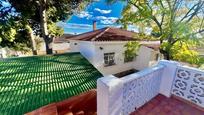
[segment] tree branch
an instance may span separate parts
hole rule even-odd
[[[197,7],[190,17],[186,22],[189,22],[195,15],[196,17],[196,15],[198,12],[202,7],[204,3],[204,2],[201,2],[200,5],[199,3]]]
[[[187,18],[189,14],[199,3],[198,1],[198,3],[191,7],[187,13],[185,15],[179,22],[181,22],[186,18]]]

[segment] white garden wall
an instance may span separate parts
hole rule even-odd
[[[181,66],[177,66],[176,72],[173,84],[172,87],[173,85],[171,92],[173,94],[180,97],[193,103],[204,108],[204,71],[202,70],[197,69],[188,67]]]
[[[164,60],[159,62],[159,64],[153,67],[145,69],[137,73],[132,74],[121,78],[117,78],[111,75],[100,78],[97,82],[97,115],[127,115],[139,108],[143,105],[148,102],[157,95],[160,94],[170,97],[171,95],[175,95],[200,107],[204,109],[204,71],[197,69],[189,67],[182,66],[177,62]]]
[[[134,111],[138,108],[145,104],[145,103],[149,101],[154,97],[159,94],[161,78],[162,74],[161,74],[164,67],[163,65],[160,65],[144,70],[143,71],[126,76],[120,79],[115,77],[111,75],[98,79],[97,84],[97,114],[100,115],[127,115]]]
[[[71,48],[70,43],[63,42],[61,43],[52,43],[53,53],[61,53],[70,52],[71,51],[70,48],[70,46]],[[41,55],[46,54],[46,47],[44,42],[43,41],[40,45],[40,47],[38,51],[38,54]]]
[[[6,52],[7,54],[6,49],[2,48],[0,48],[0,58],[6,58],[7,57],[6,54]]]

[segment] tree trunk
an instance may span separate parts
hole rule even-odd
[[[163,54],[165,60],[170,60],[170,56],[169,52],[164,50],[160,48],[160,53]]]
[[[28,30],[29,38],[30,36],[31,47],[33,54],[33,55],[37,55],[37,51],[36,44],[34,37],[32,28],[28,25],[26,25],[26,29]]]
[[[169,53],[165,53],[167,54],[162,54],[164,55],[164,59],[169,60],[170,60],[170,57]]]
[[[39,11],[40,15],[40,23],[42,34],[42,36],[45,42],[46,48],[46,53],[48,54],[52,54],[52,40],[53,42],[52,38],[49,38],[48,33],[47,24],[46,9],[46,2],[48,1],[44,0],[41,0],[40,3],[40,13]]]
[[[37,55],[37,51],[36,44],[33,33],[32,31],[30,32],[29,33],[31,44],[33,55]]]

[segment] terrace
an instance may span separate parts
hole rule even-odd
[[[134,115],[193,115],[191,114],[200,115],[204,115],[204,71],[193,68],[183,66],[176,62],[170,61],[160,61],[158,65],[141,71],[121,78],[118,78],[112,75],[106,76],[98,79],[97,84],[97,115],[127,115],[129,114]]]
[[[156,66],[137,72],[125,76],[121,78],[111,75],[103,77],[100,77],[101,75],[80,53],[69,53],[67,54],[49,56],[37,56],[31,57],[6,59],[0,62],[0,80],[1,84],[0,91],[0,103],[2,106],[0,109],[0,114],[10,114],[15,113],[20,115],[26,113],[29,115],[44,114],[55,115],[57,114],[62,115],[67,114],[74,115],[72,114],[83,115],[85,114],[90,115],[112,115],[129,115],[127,114],[136,115],[189,115],[193,114],[198,115],[203,115],[204,111],[204,72],[197,69],[183,66],[176,62],[170,61],[160,61]],[[97,90],[89,90],[96,88],[96,79],[97,81]]]

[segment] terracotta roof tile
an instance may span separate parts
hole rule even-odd
[[[61,43],[68,42],[68,40],[69,38],[75,36],[71,34],[65,34],[59,37],[57,37],[54,39],[54,43]]]
[[[74,40],[89,41],[128,41],[135,40],[134,35],[137,33],[129,31],[117,28],[105,27],[107,28],[104,28],[97,30],[85,33],[69,38],[70,40]]]

